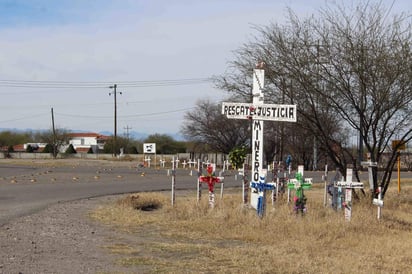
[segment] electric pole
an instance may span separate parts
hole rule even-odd
[[[116,149],[117,149],[117,112],[117,84],[113,84],[115,85],[108,87],[114,90],[112,91],[114,92],[110,92],[109,95],[113,94],[114,96],[114,131],[113,148],[113,153],[116,158],[117,153]],[[120,94],[122,94],[121,91]]]
[[[55,159],[57,155],[56,150],[57,149],[56,146],[56,135],[54,119],[54,115],[53,106],[51,109],[52,128],[53,134],[53,158]]]

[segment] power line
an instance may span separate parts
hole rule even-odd
[[[196,107],[192,107],[190,108],[178,109],[174,110],[158,112],[145,113],[130,115],[120,115],[117,117],[122,118],[134,118],[151,116],[155,116],[180,112],[187,111],[195,108]],[[55,114],[62,116],[77,118],[84,118],[103,119],[111,119],[114,117],[112,116],[93,116],[83,115],[67,114],[55,112]]]
[[[0,123],[13,122],[21,120],[26,120],[36,118],[41,116],[50,115],[47,113],[42,113],[40,114],[32,115],[18,118],[6,120],[1,120]]]
[[[82,88],[82,89],[87,88],[106,88],[110,86],[111,82],[99,82],[77,81],[44,81],[22,80],[0,80],[0,87],[17,88],[67,88],[71,89]],[[212,82],[212,78],[187,78],[185,79],[176,79],[154,80],[128,81],[117,81],[118,85],[123,88],[127,87],[133,88],[161,87],[166,86],[194,85],[203,84]]]

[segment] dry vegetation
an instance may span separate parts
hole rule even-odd
[[[387,193],[382,219],[378,222],[376,206],[371,205],[369,196],[354,202],[351,222],[345,221],[343,211],[336,211],[323,207],[323,190],[321,186],[305,192],[308,199],[308,213],[303,217],[292,214],[292,206],[287,204],[285,198],[277,203],[274,208],[269,202],[264,219],[257,218],[255,211],[242,207],[240,190],[229,190],[221,201],[217,194],[217,203],[215,209],[209,209],[205,193],[201,202],[197,205],[195,193],[179,193],[174,207],[171,206],[169,193],[141,193],[127,196],[110,205],[103,206],[91,214],[93,218],[110,225],[135,239],[129,242],[119,242],[111,238],[106,248],[119,255],[118,263],[146,273],[166,272],[171,273],[217,273],[386,273],[408,273],[412,264],[412,185],[403,183],[401,194],[398,194],[394,183],[392,189]]]

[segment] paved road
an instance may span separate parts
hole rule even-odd
[[[128,162],[90,161],[77,160],[73,161],[39,161],[13,162],[5,160],[0,162],[0,226],[17,217],[33,213],[55,203],[100,196],[146,191],[170,191],[172,178],[168,174],[167,169],[154,169],[136,168],[136,163]],[[176,190],[189,189],[196,190],[196,170],[191,173],[189,169],[179,169],[176,173]],[[240,178],[235,179],[235,171],[225,173],[225,187],[241,187],[242,182]],[[312,177],[315,183],[320,182],[324,172],[305,172],[305,177]],[[361,180],[367,180],[367,171],[361,174]],[[412,177],[412,173],[403,173],[402,177]],[[329,172],[329,181],[333,178],[335,172]]]
[[[146,191],[171,191],[172,178],[166,169],[154,169],[136,168],[134,163],[109,163],[104,162],[91,164],[80,161],[78,163],[59,165],[59,161],[55,166],[43,165],[38,163],[25,165],[0,162],[0,226],[17,217],[27,215],[42,209],[51,204],[73,200],[109,195]],[[181,169],[176,171],[176,190],[185,189],[191,189],[196,190],[197,172],[193,170],[191,177],[189,169]],[[228,173],[225,179],[225,187],[241,186],[241,180],[235,180],[234,174]],[[205,186],[204,191],[208,191]]]

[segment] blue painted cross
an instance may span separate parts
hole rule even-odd
[[[266,179],[264,175],[260,174],[259,177],[259,182],[250,182],[252,183],[250,185],[252,189],[256,189],[258,191],[258,195],[257,208],[256,206],[258,216],[261,218],[264,216],[265,206],[266,201],[265,203],[266,190],[274,190],[275,188],[275,184],[273,183],[266,183],[265,180]]]

